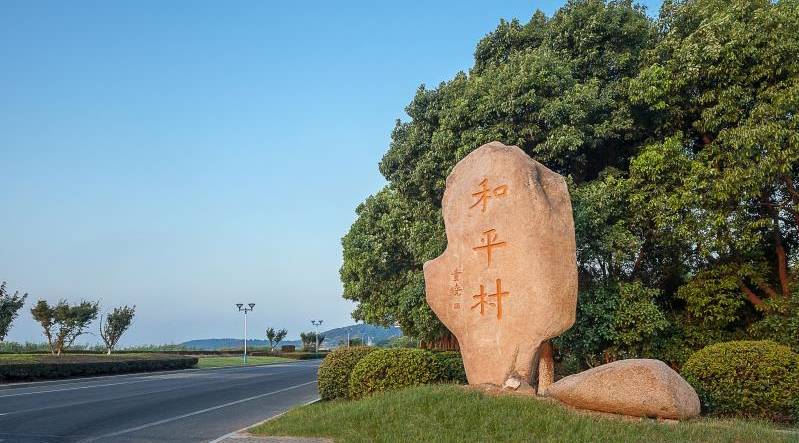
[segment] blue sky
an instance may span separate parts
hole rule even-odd
[[[342,299],[338,271],[341,262],[340,239],[352,224],[356,205],[384,184],[376,166],[389,143],[391,130],[420,83],[434,86],[471,66],[475,43],[504,17],[527,20],[538,7],[550,16],[563,2],[521,1],[482,2],[464,0],[427,2],[160,2],[53,2],[3,1],[0,7],[0,275],[12,288],[31,293],[29,301],[7,339],[41,341],[41,331],[30,318],[29,307],[37,299],[101,299],[105,309],[124,304],[137,304],[137,320],[122,345],[178,342],[194,338],[241,336],[241,318],[232,305],[237,302],[256,302],[256,309],[250,318],[250,335],[262,336],[266,325],[287,328],[291,338],[310,328],[310,318],[322,318],[330,328],[349,324],[352,305]],[[96,336],[85,336],[83,342],[96,343]]]

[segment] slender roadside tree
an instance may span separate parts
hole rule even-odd
[[[287,330],[285,329],[276,330],[270,326],[266,331],[266,337],[270,344],[270,351],[274,351],[274,348],[279,345],[282,340],[284,339],[287,334]]]
[[[82,301],[78,304],[71,305],[65,300],[61,300],[56,304],[51,306],[46,300],[39,300],[31,310],[32,316],[41,325],[51,351],[52,355],[61,355],[64,349],[69,348],[80,335],[84,334],[89,324],[98,317],[99,302]]]
[[[16,291],[12,294],[8,293],[6,287],[6,282],[2,282],[0,285],[0,343],[4,340],[7,335],[14,320],[17,316],[25,301],[28,295],[27,293],[20,295],[18,291]]]
[[[112,312],[107,314],[105,323],[104,325],[101,318],[100,329],[100,335],[106,346],[107,354],[110,355],[124,333],[131,325],[135,312],[135,305],[131,307],[125,306],[115,308]]]
[[[304,332],[299,335],[303,344],[303,349],[307,351],[317,351],[317,336],[316,332],[313,331],[309,332]],[[318,334],[318,344],[321,348],[322,343],[324,342],[325,336],[324,334]]]
[[[275,346],[279,346],[280,342],[282,342],[285,338],[287,334],[287,330],[285,329],[281,329],[277,331],[276,331],[274,339],[275,341]]]
[[[273,327],[269,327],[266,331],[266,336],[268,343],[269,341],[270,348],[270,352],[274,350],[274,344],[276,336],[276,331]]]

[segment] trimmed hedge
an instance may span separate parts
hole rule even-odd
[[[286,353],[280,352],[265,352],[257,351],[255,352],[248,352],[248,356],[270,356],[279,357],[297,360],[302,360],[323,359],[328,353],[328,351],[321,351],[317,354],[313,352],[290,352]],[[235,353],[230,355],[236,355]]]
[[[358,361],[377,349],[369,347],[360,346],[356,347],[344,348],[339,348],[331,352],[324,360],[321,364],[318,370],[318,384],[320,396],[324,400],[331,400],[339,398],[349,398],[349,380],[351,374]]]
[[[434,352],[434,354],[438,360],[441,367],[440,381],[461,384],[468,384],[462,357],[459,351],[443,351],[441,352]]]
[[[694,353],[687,361],[682,369],[682,375],[695,388],[701,399],[703,408],[707,412],[713,414],[758,417],[779,420],[794,420],[799,418],[799,355],[793,352],[790,348],[771,341],[731,341],[708,346]]]
[[[140,355],[103,356],[91,355],[78,355],[73,354],[59,356],[21,355],[15,360],[11,354],[0,360],[0,381],[44,379],[60,378],[80,376],[117,374],[121,373],[184,369],[194,367],[199,360],[195,357],[156,354]]]
[[[433,352],[420,349],[408,349],[396,348],[394,349],[380,349],[368,354],[356,364],[350,376],[349,385],[349,396],[353,399],[360,399],[373,393],[438,382],[442,377],[442,367],[438,359]]]

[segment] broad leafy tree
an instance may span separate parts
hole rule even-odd
[[[18,315],[19,311],[22,307],[28,295],[27,293],[20,295],[18,291],[16,291],[12,294],[6,291],[6,282],[2,282],[0,285],[0,343],[4,340],[7,335],[14,320]]]
[[[42,327],[52,354],[61,355],[64,349],[69,348],[80,335],[84,334],[89,324],[98,317],[99,302],[83,301],[77,304],[72,305],[61,299],[56,305],[50,305],[46,300],[39,300],[31,310],[32,316]]]
[[[665,4],[660,23],[663,37],[645,58],[646,64],[631,85],[632,99],[650,108],[657,131],[630,166],[631,202],[633,209],[652,221],[651,230],[661,244],[673,247],[687,280],[676,292],[676,299],[686,307],[682,317],[711,342],[719,332],[740,335],[757,332],[759,320],[775,316],[796,317],[793,299],[795,275],[791,265],[796,259],[799,223],[799,123],[796,118],[799,102],[799,6],[796,1],[734,1],[707,0]]]
[[[581,367],[632,356],[653,356],[678,366],[692,350],[723,339],[765,337],[799,348],[799,300],[795,266],[799,245],[799,132],[799,3],[795,0],[706,0],[666,1],[657,20],[649,19],[642,9],[628,1],[572,0],[550,18],[537,11],[528,22],[504,21],[477,44],[474,67],[435,88],[420,87],[406,110],[410,120],[397,122],[389,147],[379,166],[389,184],[357,207],[357,218],[343,241],[344,262],[341,271],[345,297],[358,303],[353,318],[385,326],[398,323],[406,334],[431,341],[448,333],[425,304],[422,264],[440,254],[446,246],[440,203],[447,176],[457,162],[478,146],[494,140],[517,145],[543,164],[568,178],[573,205],[578,249],[579,295],[577,324],[555,343],[559,356]]]
[[[101,318],[100,331],[100,335],[105,344],[107,352],[110,355],[123,335],[131,325],[135,314],[135,306],[131,307],[127,306],[123,306],[114,309],[112,312],[107,314],[104,325]]]
[[[504,22],[477,45],[474,68],[431,90],[422,85],[406,109],[411,121],[396,123],[391,143],[379,167],[389,182],[387,187],[368,199],[357,209],[358,218],[343,240],[344,262],[341,272],[345,297],[359,303],[353,318],[385,326],[398,323],[406,333],[427,341],[447,333],[425,303],[422,264],[442,253],[446,243],[440,205],[447,176],[457,162],[480,145],[495,140],[517,145],[535,158],[579,184],[596,179],[602,171],[613,168],[626,169],[629,159],[647,134],[647,117],[644,107],[632,105],[628,97],[629,83],[637,74],[642,54],[652,45],[655,28],[642,10],[627,2],[584,1],[571,3],[549,19],[538,11],[527,24]]]

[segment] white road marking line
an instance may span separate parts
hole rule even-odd
[[[160,420],[134,427],[84,440],[81,442],[90,442],[105,438],[113,437],[133,432],[168,423],[193,416],[216,410],[235,405],[272,395],[284,392],[301,387],[317,383],[317,380],[300,384],[274,391],[234,401],[219,405],[188,413],[178,416]]]
[[[251,428],[273,420],[278,418],[284,415],[293,408],[289,408],[289,409],[280,413],[270,417],[262,421],[247,426],[238,430],[231,432],[209,442],[210,443],[221,443],[226,439],[235,435],[246,431]],[[320,401],[320,398],[319,398],[306,402],[300,406],[306,406]]]
[[[58,389],[39,391],[27,392],[11,394],[4,394],[0,395],[0,398],[13,397],[24,396],[57,392],[77,390],[101,387],[113,386],[120,385],[138,383],[144,382],[150,380],[134,380],[134,381],[111,383],[95,385],[84,386],[80,386],[68,388]]]
[[[23,396],[49,393],[101,387],[121,385],[148,382],[161,381],[165,380],[159,377],[149,378],[138,380],[105,384],[75,387],[62,389],[41,391],[18,393],[14,394],[0,395],[0,398],[7,397]],[[288,371],[265,373],[257,375],[257,377],[264,377],[290,373]],[[15,414],[23,412],[30,412],[43,409],[39,408],[37,409],[31,409],[4,413],[0,413],[0,416],[4,415]],[[178,387],[167,390],[180,389]],[[249,378],[256,378],[256,376],[248,377]],[[163,390],[155,391],[156,392],[163,392]],[[237,380],[241,378],[233,378]],[[50,409],[49,408],[42,408],[44,409]]]
[[[113,386],[151,381],[158,381],[163,380],[162,376],[157,376],[158,373],[141,373],[137,374],[122,374],[115,376],[105,376],[107,377],[130,376],[134,376],[135,380],[131,381],[85,386],[80,386],[58,389],[53,389],[10,394],[1,394],[5,390],[0,390],[0,398],[22,396],[85,389],[97,387]],[[314,367],[310,365],[292,364],[273,364],[269,365],[255,365],[247,367],[206,368],[191,370],[182,370],[185,371],[197,371],[216,370],[213,372],[218,372],[222,369],[244,369],[269,367],[284,368],[289,367],[311,368]],[[16,386],[12,388],[8,388],[8,390],[24,389],[32,386]],[[51,386],[67,386],[79,383],[69,383],[55,384]],[[183,378],[188,378],[189,374],[178,374],[188,376]],[[268,375],[273,374],[260,374],[257,376]],[[93,379],[89,378],[85,382],[89,382]],[[193,373],[192,375],[207,375]]]

